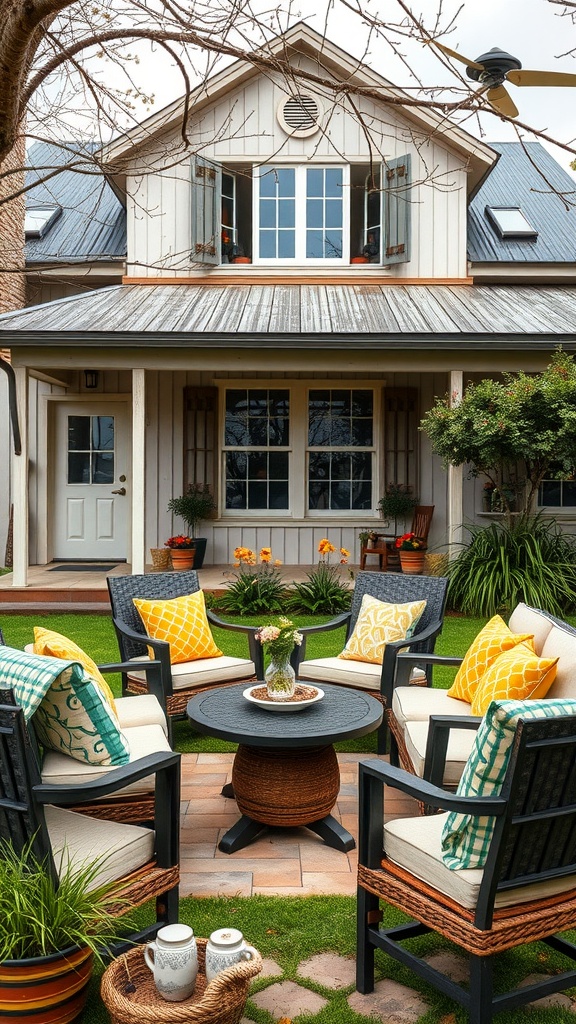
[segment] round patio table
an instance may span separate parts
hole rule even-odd
[[[243,696],[246,684],[216,688],[199,694],[188,702],[187,715],[195,730],[240,744],[233,763],[232,790],[242,817],[221,839],[218,849],[229,854],[246,846],[267,826],[305,826],[313,830],[329,845],[343,852],[355,847],[354,837],[331,815],[340,787],[339,769],[333,742],[363,736],[377,729],[383,718],[383,705],[370,694],[331,684],[323,684],[324,699],[308,707],[292,711],[271,711],[250,703]]]

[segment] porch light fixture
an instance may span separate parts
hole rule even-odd
[[[85,369],[84,372],[85,381],[85,385],[86,389],[97,389],[99,382],[99,375],[98,371]]]

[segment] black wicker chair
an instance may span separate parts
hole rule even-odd
[[[357,973],[357,989],[364,994],[374,990],[376,949],[384,951],[465,1007],[471,1024],[489,1024],[495,1014],[575,985],[576,968],[507,993],[493,995],[493,958],[500,952],[538,940],[576,961],[576,946],[556,934],[574,927],[576,916],[576,716],[566,716],[519,722],[504,784],[499,797],[464,797],[449,793],[398,768],[375,760],[360,763]],[[387,856],[386,845],[393,845],[389,824],[384,827],[385,787],[391,787],[434,807],[476,816],[495,816],[495,827],[485,867],[477,870],[480,877],[478,892],[464,902],[454,894],[460,890],[457,876],[477,874],[440,868],[448,878],[421,867],[416,875],[414,849],[425,850],[429,865],[433,848],[440,850],[439,815],[415,819],[402,829],[403,845],[393,846],[394,861]],[[437,931],[470,955],[470,986],[466,990],[400,943],[406,939]],[[383,927],[380,898],[412,917],[412,921],[392,927]],[[522,900],[522,892],[509,893],[531,886]]]
[[[0,689],[0,839],[10,844],[18,854],[29,842],[37,859],[46,862],[53,879],[57,884],[59,855],[64,849],[73,866],[76,854],[79,866],[86,856],[85,838],[87,825],[85,815],[67,811],[65,820],[58,809],[114,793],[139,779],[152,775],[156,776],[154,831],[131,824],[99,820],[90,821],[90,835],[95,856],[117,849],[115,856],[105,867],[112,868],[115,879],[122,883],[122,903],[110,907],[111,911],[118,915],[151,899],[156,898],[156,922],[120,944],[126,946],[154,934],[164,924],[178,921],[180,777],[180,754],[174,752],[150,755],[127,766],[111,770],[102,781],[62,786],[42,784],[35,746],[28,733],[22,708],[17,705],[12,689]],[[128,870],[122,850],[137,841],[143,847]],[[59,841],[57,849],[52,846],[51,831],[64,834],[64,842]]]
[[[360,572],[357,577],[352,599],[351,611],[340,615],[324,625],[302,628],[303,640],[301,648],[296,648],[293,663],[299,678],[321,685],[322,681],[366,690],[379,698],[386,705],[386,693],[392,692],[392,682],[395,675],[397,658],[400,651],[409,651],[415,654],[433,652],[436,639],[442,628],[448,582],[447,578],[418,575],[413,576],[394,573]],[[411,638],[386,644],[382,667],[330,658],[305,661],[306,638],[310,635],[346,626],[346,640],[353,631],[365,593],[387,603],[402,603],[425,599],[426,606],[418,622],[417,629]],[[378,732],[378,753],[385,753],[388,729],[386,713]],[[425,668],[421,675],[423,683],[427,680]]]
[[[263,677],[263,648],[255,638],[256,628],[225,622],[208,610],[207,615],[209,624],[247,635],[250,659],[225,657],[190,663],[191,669],[204,669],[198,675],[199,679],[188,685],[180,679],[178,673],[184,666],[171,667],[169,643],[149,638],[133,602],[134,598],[156,600],[172,599],[197,592],[200,588],[196,570],[107,577],[113,619],[122,661],[146,658],[150,647],[161,665],[164,691],[164,706],[169,719],[184,718],[188,699],[202,689],[211,688],[222,683],[229,683]],[[145,692],[146,684],[136,666],[133,672],[123,672],[123,693]]]

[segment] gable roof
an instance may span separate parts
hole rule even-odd
[[[332,78],[377,92],[379,97],[403,97],[413,104],[415,99],[303,22],[300,22],[267,43],[261,53],[286,59],[299,55],[308,55],[316,61],[319,79]],[[468,161],[468,182],[470,191],[476,189],[497,158],[491,147],[429,108],[409,105],[395,107],[406,121],[413,124],[424,135],[444,142]],[[101,158],[110,168],[111,176],[119,188],[123,188],[124,169],[131,154],[150,143],[155,136],[181,124],[185,111],[185,100],[181,97],[102,148]],[[239,59],[204,82],[191,93],[189,104],[191,115],[263,72],[247,59]],[[307,87],[314,91],[314,81]]]
[[[574,263],[576,257],[576,182],[538,141],[524,143],[514,142],[499,142],[490,144],[501,156],[468,206],[468,257],[472,262],[545,263]],[[530,224],[538,233],[536,238],[501,238],[485,212],[487,206],[502,207],[520,207]],[[568,210],[554,190],[567,194]]]
[[[26,265],[122,260],[126,255],[126,215],[125,210],[97,165],[91,159],[82,160],[82,155],[95,152],[99,147],[90,143],[81,146],[76,143],[66,142],[60,145],[38,142],[30,148],[27,159],[26,185],[34,185],[26,194],[26,209],[60,206],[63,211],[41,238],[29,238],[25,244]],[[62,167],[69,163],[75,166],[63,170],[43,182],[38,180],[55,168]]]

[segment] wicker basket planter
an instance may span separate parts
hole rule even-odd
[[[246,1004],[250,982],[262,969],[262,960],[260,956],[240,962],[220,973],[207,986],[205,972],[205,952],[207,939],[197,938],[198,961],[199,969],[193,996],[180,1002],[168,1002],[159,995],[155,987],[152,974],[145,963],[141,946],[134,948],[113,961],[103,974],[101,985],[101,995],[111,1017],[111,1024],[239,1024]],[[125,990],[133,986],[135,991]]]

